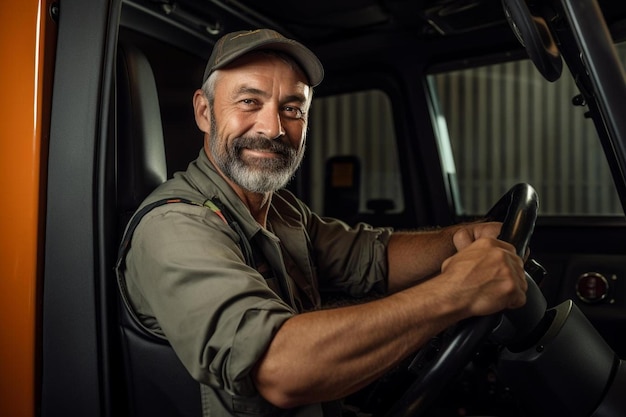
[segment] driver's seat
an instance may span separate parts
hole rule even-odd
[[[167,169],[159,104],[154,74],[147,58],[137,47],[121,42],[118,46],[116,78],[116,110],[117,210],[121,237],[126,224],[143,199],[167,178]],[[184,367],[167,341],[160,339],[145,331],[125,306],[118,293],[119,324],[124,364],[124,376],[130,416],[198,417],[202,415],[199,383],[193,379]]]

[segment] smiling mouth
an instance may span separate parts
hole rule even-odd
[[[270,149],[247,148],[242,148],[241,151],[242,156],[244,153],[250,156],[266,158],[271,157],[278,157],[283,155],[283,152],[278,151]]]

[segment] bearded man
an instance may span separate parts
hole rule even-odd
[[[167,339],[193,378],[201,383],[205,416],[341,416],[340,400],[380,377],[444,329],[467,317],[487,315],[525,304],[526,283],[522,262],[510,244],[497,240],[500,223],[473,223],[420,232],[399,232],[361,224],[351,227],[338,220],[320,217],[284,188],[301,162],[305,147],[308,116],[314,88],[323,80],[323,68],[317,57],[306,47],[269,29],[227,34],[217,42],[207,65],[203,84],[193,97],[196,124],[204,133],[204,146],[198,158],[151,194],[141,207],[166,199],[182,202],[162,205],[148,211],[138,223],[120,273],[124,278],[128,303],[145,327]],[[341,307],[322,309],[322,292],[342,292],[355,298],[374,293],[381,294],[375,300]]]

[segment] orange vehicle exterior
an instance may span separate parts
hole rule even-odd
[[[0,112],[2,119],[0,126],[0,283],[0,416],[34,416],[38,397],[37,369],[38,355],[39,290],[42,275],[47,147],[49,132],[51,94],[56,38],[56,26],[50,12],[54,2],[50,0],[4,0],[0,17],[0,61],[2,65],[0,72]]]

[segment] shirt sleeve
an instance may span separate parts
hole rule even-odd
[[[354,297],[360,297],[373,293],[385,294],[387,290],[387,275],[388,271],[387,254],[387,247],[393,228],[376,228],[364,223],[360,223],[352,227],[337,219],[321,217],[311,211],[310,208],[290,193],[283,191],[280,195],[299,211],[311,243],[311,250],[317,270],[320,291],[339,291]]]
[[[256,391],[249,372],[266,350],[274,335],[285,321],[296,313],[267,286],[261,275],[246,264],[238,243],[240,237],[214,213],[206,208],[182,204],[168,204],[147,214],[136,229],[126,261],[126,281],[130,299],[140,318],[149,326],[164,334],[191,375],[200,382],[236,395],[253,395]]]

